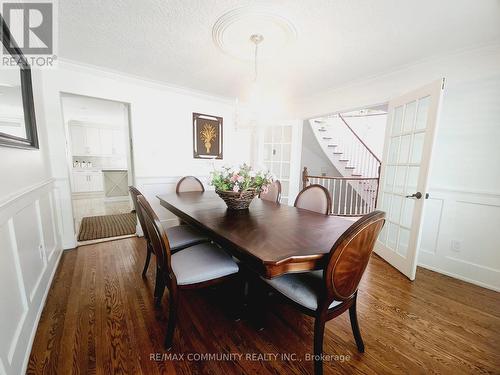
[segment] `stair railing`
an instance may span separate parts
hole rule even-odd
[[[340,121],[334,122],[331,125],[333,132],[332,146],[334,147],[334,153],[340,154],[343,159],[348,160],[347,167],[352,168],[355,174],[364,177],[379,177],[381,161],[375,154],[350,126],[341,114],[337,114]]]
[[[344,216],[361,216],[369,213],[375,210],[378,195],[379,181],[379,177],[345,177],[319,176],[309,175],[306,166],[302,173],[302,178],[303,188],[311,184],[318,184],[326,188],[330,194],[332,201],[331,215]]]

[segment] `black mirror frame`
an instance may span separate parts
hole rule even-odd
[[[1,14],[0,15],[2,45],[16,61],[20,69],[20,74],[25,125],[26,131],[26,138],[19,137],[0,132],[0,146],[4,146],[27,149],[38,149],[39,147],[34,105],[31,72],[30,66],[21,50],[17,45],[6,23]]]

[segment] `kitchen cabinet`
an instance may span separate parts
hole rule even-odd
[[[86,140],[86,130],[84,126],[76,125],[70,125],[70,134],[72,149],[72,154],[76,156],[87,155]]]
[[[115,129],[111,131],[113,135],[112,138],[113,143],[112,148],[112,154],[115,155],[119,155],[121,156],[126,154],[125,141],[124,132],[119,129]]]
[[[72,152],[73,156],[80,156],[101,155],[101,143],[100,138],[99,129],[95,127],[91,127],[83,125],[75,124],[70,124],[70,134],[71,138]]]
[[[116,156],[125,157],[127,148],[125,133],[124,129],[103,125],[88,124],[88,125],[77,122],[72,122],[69,127],[70,131],[72,154],[74,156]]]
[[[101,151],[102,155],[112,155],[113,153],[113,146],[114,142],[113,137],[113,130],[111,129],[105,128],[101,128],[100,130],[99,128],[100,135],[101,147]]]
[[[75,193],[96,192],[103,191],[103,181],[102,172],[98,171],[73,171],[73,192]]]

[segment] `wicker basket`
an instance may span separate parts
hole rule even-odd
[[[257,191],[253,189],[248,189],[241,192],[225,191],[217,190],[216,188],[216,193],[223,199],[229,209],[240,210],[244,209],[248,209],[249,206],[254,197],[257,195]]]

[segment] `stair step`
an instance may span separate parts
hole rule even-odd
[[[317,130],[320,132],[325,132],[328,130],[324,128],[321,128]]]
[[[362,175],[363,174],[353,173],[352,172],[351,176],[356,177],[361,177]]]
[[[315,123],[325,123],[325,121],[323,120],[314,120]]]
[[[357,167],[351,166],[345,166],[345,169],[349,169],[353,170]]]
[[[341,151],[334,151],[333,154],[336,155],[340,155],[344,153]]]
[[[330,140],[333,138],[329,137],[322,137],[323,140]]]
[[[330,148],[337,147],[339,146],[336,144],[329,144],[326,146]]]
[[[348,159],[339,159],[340,162],[347,162],[350,160]]]

